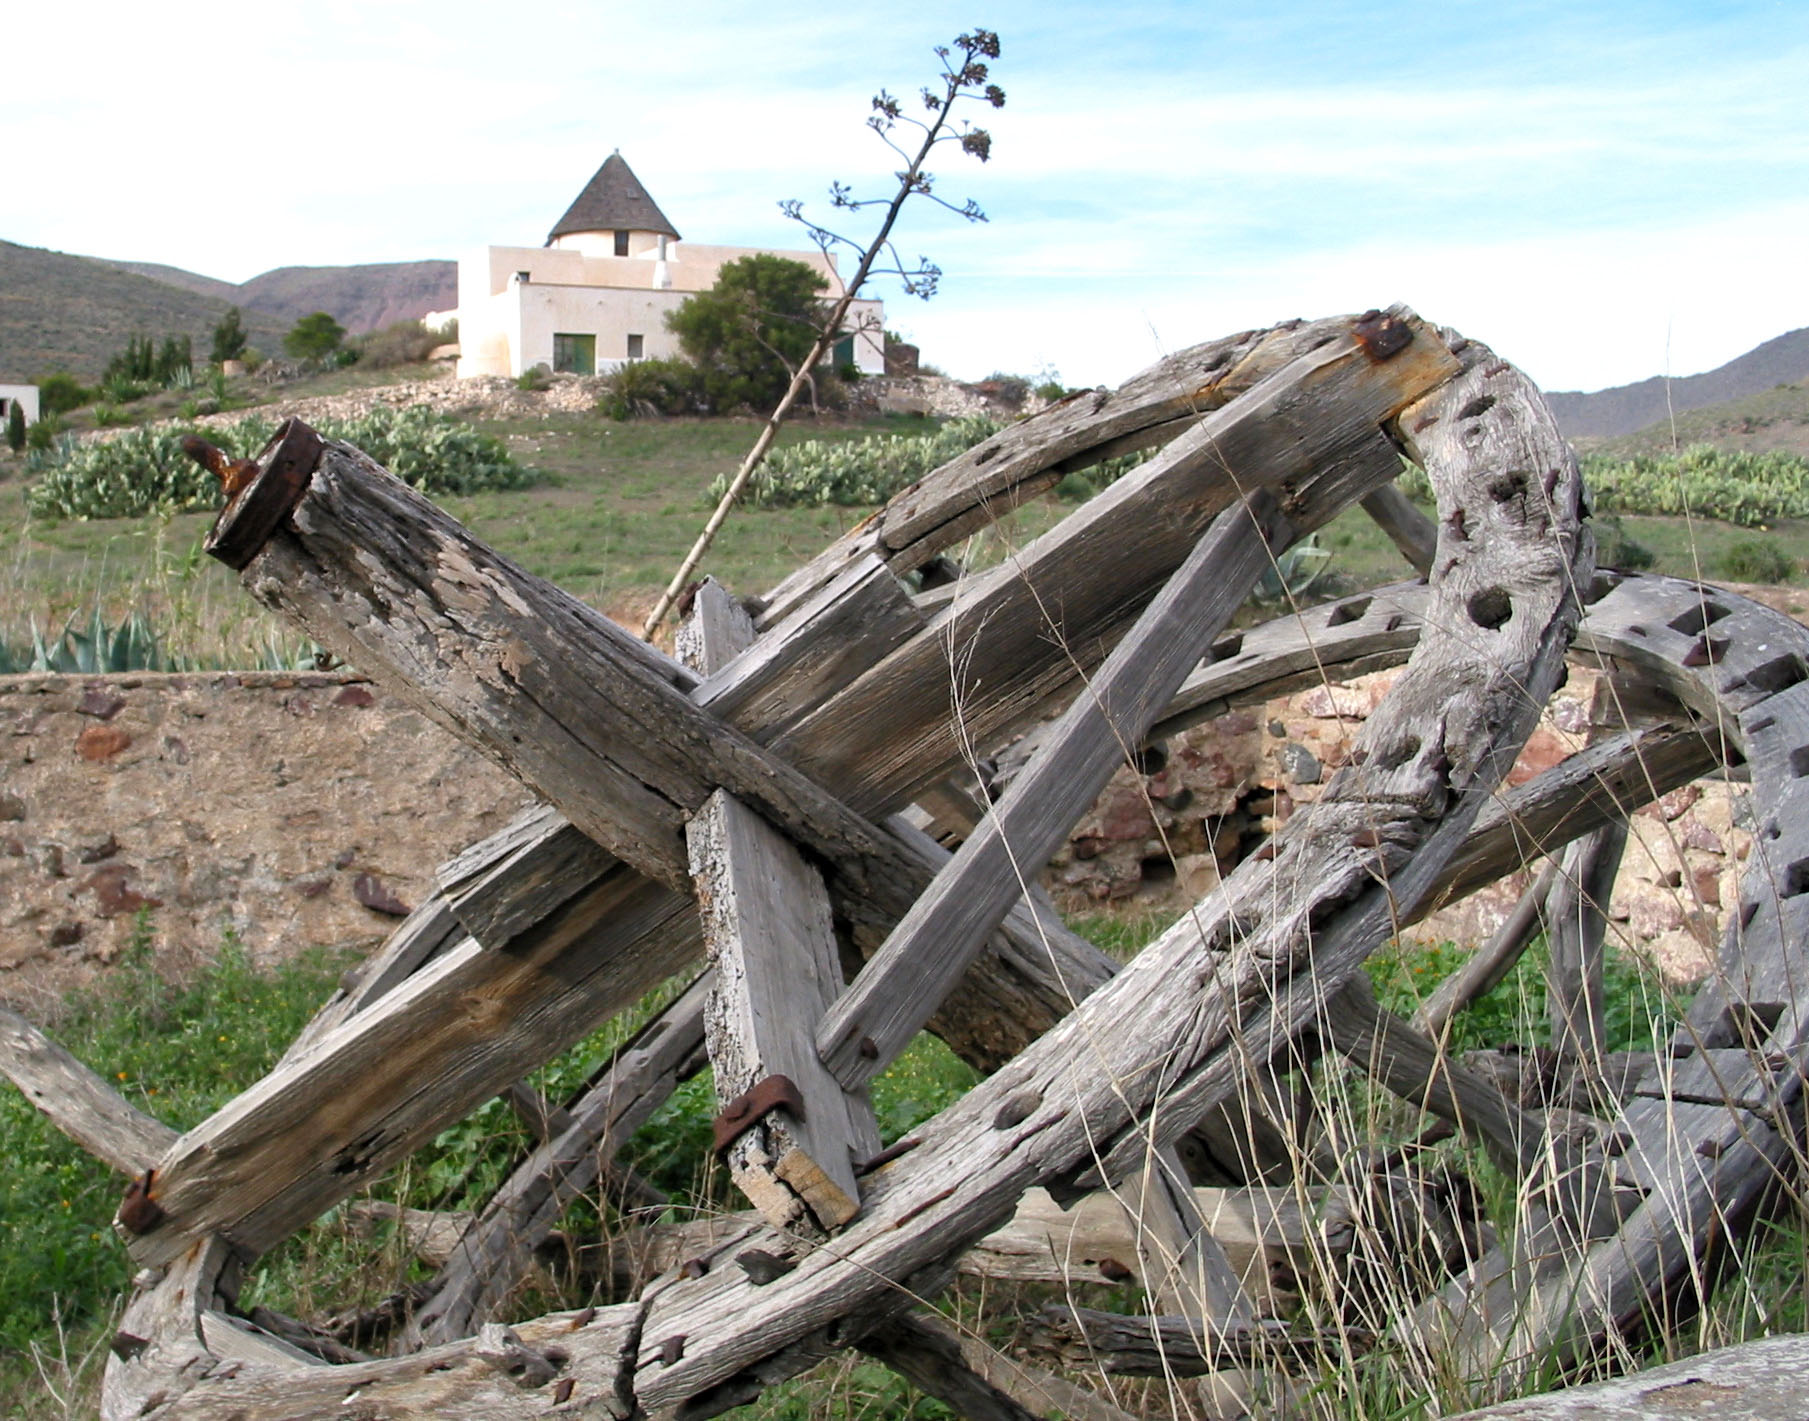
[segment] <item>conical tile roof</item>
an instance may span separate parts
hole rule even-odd
[[[603,163],[548,235],[548,244],[560,236],[577,233],[629,230],[663,234],[677,240],[680,234],[659,209],[617,150]]]

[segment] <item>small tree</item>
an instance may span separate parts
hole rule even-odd
[[[285,352],[295,359],[307,361],[324,361],[339,349],[346,331],[329,313],[318,311],[301,318],[285,336],[283,342]]]
[[[21,452],[25,447],[27,435],[25,418],[22,403],[16,400],[11,403],[8,414],[6,437],[8,447],[15,453]]]
[[[745,404],[765,412],[778,402],[815,344],[822,315],[820,297],[828,285],[820,274],[801,263],[762,252],[723,265],[712,289],[692,296],[666,318],[667,327],[678,336],[682,349],[701,370],[704,394],[712,408],[721,413]]]
[[[242,312],[234,305],[213,328],[211,342],[210,359],[212,363],[219,364],[240,358],[248,339],[242,328]]]

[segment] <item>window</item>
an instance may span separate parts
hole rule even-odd
[[[553,366],[555,373],[595,374],[595,357],[596,335],[590,334],[554,333],[553,341],[554,345]]]
[[[644,350],[644,338],[642,334],[628,333],[626,340],[626,357],[631,360],[637,360],[643,358]]]
[[[614,256],[625,257],[629,255],[629,232],[625,230],[615,230],[614,235]]]

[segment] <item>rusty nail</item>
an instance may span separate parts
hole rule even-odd
[[[595,1318],[597,1314],[597,1308],[593,1306],[588,1306],[576,1313],[571,1322],[571,1330],[577,1330],[589,1325]]]
[[[868,1174],[897,1159],[916,1148],[921,1142],[918,1138],[906,1136],[880,1151],[871,1157],[855,1166],[855,1172],[857,1176]]]
[[[220,482],[226,498],[230,500],[256,475],[259,465],[252,459],[232,459],[221,449],[196,434],[188,434],[181,439],[180,448],[184,454],[214,475]]]
[[[704,1257],[693,1257],[682,1264],[679,1270],[681,1277],[692,1279],[703,1277],[709,1270],[709,1263]]]
[[[555,1383],[552,1394],[554,1405],[561,1405],[569,1400],[575,1388],[574,1378],[566,1377]]]
[[[684,1346],[687,1334],[679,1333],[668,1337],[662,1342],[660,1351],[662,1366],[671,1367],[681,1360],[684,1354]]]
[[[135,1235],[142,1235],[154,1229],[165,1217],[165,1211],[151,1196],[155,1173],[155,1169],[147,1169],[142,1177],[133,1180],[126,1192],[118,1213],[118,1220],[122,1226]]]

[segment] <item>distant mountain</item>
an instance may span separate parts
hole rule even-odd
[[[205,357],[212,330],[233,302],[91,259],[0,241],[0,382],[31,382],[52,371],[65,370],[92,382],[133,334],[191,336],[198,356]],[[252,344],[270,352],[280,351],[281,336],[292,322],[246,310],[244,324]]]
[[[1545,396],[1563,433],[1571,439],[1598,439],[1625,436],[1669,420],[1674,415],[1755,395],[1779,385],[1809,380],[1809,327],[1784,334],[1709,372],[1670,380],[1659,377],[1591,393],[1549,392]]]
[[[205,356],[212,329],[230,306],[239,305],[252,344],[268,354],[280,354],[282,337],[299,317],[324,309],[354,334],[456,306],[456,263],[436,260],[337,267],[283,267],[238,285],[164,265],[77,256],[0,241],[0,382],[24,382],[61,368],[92,382],[132,334],[191,336],[199,356]]]
[[[418,319],[431,311],[449,309],[457,305],[456,263],[445,259],[335,267],[288,267],[271,270],[237,286],[174,268],[148,263],[110,261],[111,265],[280,319],[286,326],[309,313],[325,310],[354,334],[377,329],[399,321]]]

